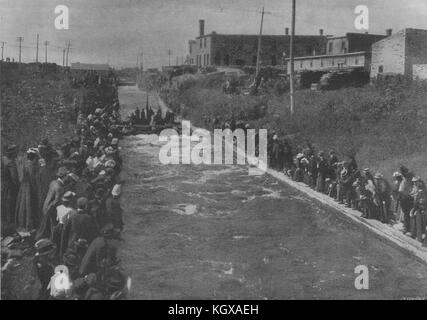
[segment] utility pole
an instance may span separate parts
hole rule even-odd
[[[45,64],[47,64],[47,48],[49,44],[50,43],[46,40],[44,43],[45,49]]]
[[[22,41],[25,39],[21,36],[19,37],[17,37],[17,39],[19,42],[19,63],[21,63],[21,57],[22,45]]]
[[[69,52],[70,50],[71,45],[70,41],[69,41],[66,48],[66,67],[68,67]]]
[[[143,64],[143,50],[141,47],[141,56],[140,67],[142,73],[144,67]]]
[[[39,34],[37,34],[36,49],[36,64],[38,63],[38,59],[39,43]]]
[[[256,78],[257,78],[259,74],[260,64],[261,43],[262,33],[263,24],[264,12],[264,7],[262,8],[261,19],[260,30],[259,34],[258,43],[257,53],[256,68]]]
[[[3,41],[1,42],[2,44],[2,48],[1,46],[2,51],[1,56],[1,61],[3,61],[4,57],[4,44],[7,42]]]
[[[172,50],[168,49],[167,52],[167,53],[169,57],[169,67],[171,64],[171,60]]]
[[[296,5],[296,0],[292,0],[292,22],[291,27],[290,48],[290,112],[292,116],[294,113],[294,45],[295,27]]]
[[[65,56],[66,50],[64,47],[63,52],[62,66],[64,67],[65,65]]]

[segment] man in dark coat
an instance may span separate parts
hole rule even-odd
[[[80,239],[84,239],[89,244],[98,234],[98,230],[96,226],[95,222],[92,216],[88,214],[88,202],[87,198],[82,197],[77,200],[77,214],[72,215],[68,220],[65,225],[62,233],[61,244],[61,255],[65,252],[68,247]]]
[[[82,260],[79,271],[81,276],[86,275],[90,273],[101,273],[106,270],[112,266],[116,263],[116,258],[117,246],[114,239],[115,239],[117,234],[114,230],[114,226],[111,224],[107,224],[103,229],[100,236],[93,240],[88,249],[85,255]]]
[[[317,170],[318,172],[316,186],[316,191],[321,192],[325,192],[325,179],[327,178],[329,171],[330,173],[328,163],[324,156],[324,152],[320,151],[318,156],[317,165]]]
[[[61,200],[62,196],[64,192],[64,179],[68,173],[67,169],[64,167],[59,167],[57,174],[57,179],[50,183],[48,192],[45,200],[43,206],[43,215],[41,223],[36,235],[36,240],[39,240],[43,238],[50,238],[53,233],[53,229],[56,224],[55,215],[56,217],[56,207]]]
[[[123,211],[120,204],[121,186],[117,183],[113,188],[111,194],[111,195],[106,201],[106,211],[108,216],[111,217],[112,224],[113,224],[115,229],[122,231],[123,227],[122,212]]]
[[[1,161],[1,221],[8,223],[14,223],[14,216],[17,198],[19,187],[19,180],[17,166],[15,159],[16,159],[18,148],[16,145],[14,145],[7,148],[5,155]]]
[[[107,213],[105,205],[105,193],[104,189],[100,188],[96,190],[95,195],[95,199],[89,201],[89,210],[90,214],[94,219],[97,226],[98,230],[101,230],[106,224],[111,222],[111,220]]]

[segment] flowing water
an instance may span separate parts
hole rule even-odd
[[[309,199],[297,191],[267,175],[248,175],[247,167],[235,165],[162,165],[158,158],[160,145],[155,135],[138,135],[127,137],[121,141],[123,160],[123,175],[125,182],[122,199],[125,227],[123,236],[124,240],[120,253],[123,266],[132,279],[131,299],[389,299],[409,297],[425,297],[427,293],[427,267],[358,226],[341,218],[340,214]],[[125,114],[135,107],[145,105],[145,93],[134,87],[120,87],[119,97]],[[357,265],[366,265],[369,269],[370,290],[359,291],[354,286],[355,275],[354,270]],[[157,104],[156,96],[151,96],[150,103]]]

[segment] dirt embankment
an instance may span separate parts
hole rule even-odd
[[[20,76],[14,79],[14,81],[5,82],[1,84],[1,132],[2,144],[15,144],[23,149],[36,146],[39,141],[44,138],[48,138],[54,144],[63,142],[65,137],[71,137],[73,132],[75,119],[77,114],[77,109],[82,98],[85,90],[80,88],[73,88],[70,82],[65,79],[50,77],[42,77],[38,74],[31,77]]]
[[[295,149],[305,146],[307,142],[313,143],[317,150],[335,150],[343,156],[350,154],[354,154],[361,167],[369,167],[373,170],[382,172],[388,177],[398,168],[399,164],[404,164],[420,176],[427,179],[427,138],[427,83],[406,82],[401,80],[384,83],[376,83],[356,88],[347,88],[329,91],[320,91],[300,90],[296,92],[296,113],[291,117],[289,111],[289,93],[280,94],[274,87],[267,87],[262,94],[257,96],[245,95],[230,95],[222,92],[223,79],[185,75],[174,79],[171,83],[157,80],[156,85],[158,90],[174,111],[181,114],[198,126],[205,126],[205,116],[217,116],[221,122],[229,121],[233,118],[247,121],[255,128],[266,128],[269,132],[276,131],[283,137],[288,137]]]

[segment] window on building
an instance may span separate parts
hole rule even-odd
[[[358,65],[359,63],[359,62],[358,58],[355,58],[355,65]]]
[[[228,66],[229,64],[230,57],[227,53],[224,57],[224,65]]]
[[[333,58],[331,63],[333,67],[335,64],[335,62]]]
[[[313,61],[311,59],[310,64],[310,68],[314,67],[313,66]]]
[[[202,39],[200,39],[200,48],[202,48]]]
[[[347,52],[345,40],[344,42],[343,40],[342,45],[342,52],[345,53]]]
[[[276,52],[277,50],[277,42],[275,41],[273,41],[272,46],[272,51]]]
[[[271,58],[271,64],[272,66],[276,66],[277,64],[276,56],[274,55],[272,55]]]
[[[215,65],[220,65],[221,63],[221,54],[218,50],[215,54],[214,61]]]
[[[381,64],[378,68],[378,72],[381,73],[383,73],[383,67]]]
[[[331,53],[332,53],[333,45],[333,44],[331,41],[328,45],[328,52]]]
[[[303,61],[300,61],[300,68],[303,68]]]
[[[206,49],[207,42],[207,38],[204,38],[204,46]]]
[[[235,62],[236,65],[240,66],[244,66],[246,62],[244,59],[236,59]]]
[[[253,56],[253,65],[256,65],[257,61],[257,56]]]
[[[323,66],[324,68],[324,63],[322,59],[321,59],[320,63],[322,68]]]
[[[206,61],[207,59],[207,65],[210,65],[210,56],[208,53],[207,56]]]

